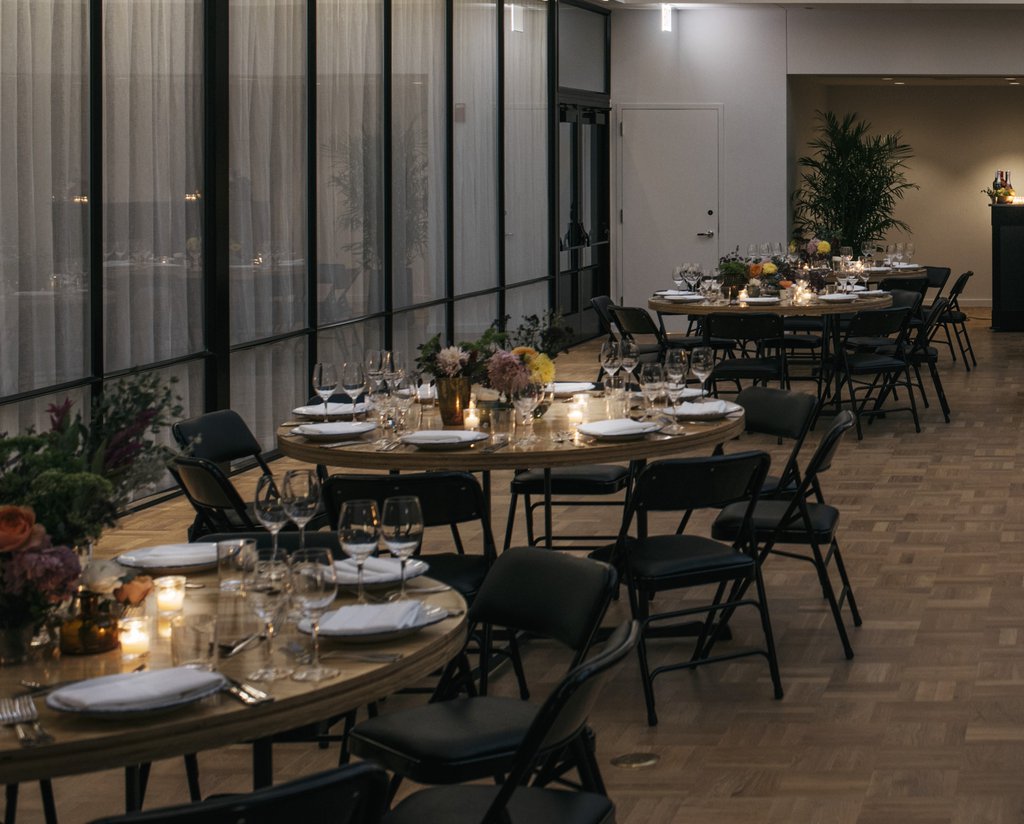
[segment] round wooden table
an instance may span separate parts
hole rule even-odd
[[[145,715],[118,721],[92,719],[48,709],[42,696],[35,699],[43,726],[56,738],[53,744],[21,749],[12,727],[0,731],[0,783],[22,782],[143,763],[269,736],[351,711],[421,680],[452,658],[460,650],[465,638],[465,602],[454,590],[419,597],[453,611],[453,616],[406,637],[382,644],[344,644],[332,639],[322,639],[321,652],[343,651],[324,663],[343,671],[340,677],[314,684],[286,679],[258,686],[275,696],[275,701],[249,707],[224,693],[164,714]],[[102,655],[64,656],[53,660],[0,668],[0,694],[8,696],[23,694],[22,679],[51,683],[132,671],[140,661],[123,660],[119,649]],[[204,575],[188,579],[205,585],[203,589],[187,591],[186,612],[218,611],[220,625],[226,613],[241,608],[241,599],[234,595],[219,599],[216,576]],[[239,681],[262,663],[263,645],[220,662],[219,670]],[[170,666],[169,640],[156,637],[145,663],[155,671]],[[381,649],[403,654],[396,662],[365,662],[339,656]],[[435,583],[423,577],[415,583],[426,588]],[[353,596],[343,593],[338,602],[351,601]]]
[[[852,301],[821,301],[814,299],[811,303],[798,305],[786,300],[768,304],[752,303],[715,303],[671,301],[656,296],[648,299],[649,308],[661,314],[672,314],[701,316],[716,313],[727,313],[732,314],[765,312],[786,316],[821,317],[889,307],[893,302],[890,294],[862,298]]]

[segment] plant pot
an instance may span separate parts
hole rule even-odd
[[[35,628],[32,624],[0,629],[0,666],[17,665],[28,659]]]
[[[462,426],[464,410],[469,407],[471,383],[468,377],[442,377],[436,379],[437,401],[443,424],[447,426]]]
[[[80,590],[73,598],[67,618],[60,628],[60,649],[63,654],[95,654],[109,651],[117,648],[119,641],[118,626],[119,610],[96,593]]]

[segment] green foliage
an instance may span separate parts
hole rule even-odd
[[[507,332],[507,345],[511,348],[522,346],[530,347],[552,358],[567,348],[573,335],[573,329],[563,325],[563,317],[559,312],[549,309],[540,315],[534,314],[524,316],[519,326]],[[512,316],[505,315],[504,321],[505,327]]]
[[[893,216],[897,202],[907,190],[919,188],[905,178],[906,161],[912,157],[912,147],[902,142],[902,133],[869,136],[870,123],[858,119],[856,113],[847,114],[841,120],[832,112],[818,112],[820,134],[807,145],[815,152],[798,160],[803,169],[800,186],[794,195],[794,224],[807,237],[815,236],[833,241],[834,249],[843,244],[858,249],[864,241],[880,241],[892,229],[910,233],[909,225]]]

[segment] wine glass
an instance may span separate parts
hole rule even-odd
[[[312,655],[310,665],[296,670],[291,677],[295,680],[317,682],[335,677],[339,674],[338,670],[321,666],[319,658],[319,619],[324,610],[333,602],[337,593],[337,580],[332,553],[326,546],[295,551],[292,556],[292,591],[295,599],[310,627],[312,638]]]
[[[900,242],[895,244],[893,258],[898,267],[895,268],[899,268],[899,264],[901,264],[905,254],[905,247],[904,243]]]
[[[363,566],[365,561],[377,548],[380,531],[380,523],[376,502],[369,499],[355,499],[345,502],[342,506],[338,526],[338,532],[340,543],[345,554],[354,559],[357,567],[357,602],[366,603],[363,585]]]
[[[321,496],[320,483],[315,471],[307,469],[288,470],[284,476],[281,491],[281,502],[287,517],[299,528],[299,549],[304,549],[304,531],[306,526],[315,516],[319,508]]]
[[[254,513],[257,519],[265,529],[272,534],[274,551],[278,550],[278,535],[289,519],[284,508],[281,495],[271,475],[262,475],[258,481],[254,504]]]
[[[367,351],[365,355],[365,375],[368,388],[372,391],[383,380],[384,366],[383,357],[385,350],[372,349]]]
[[[841,267],[843,271],[848,271],[853,258],[853,248],[849,246],[842,246],[840,249]]]
[[[620,367],[620,350],[618,341],[606,341],[601,345],[600,357],[602,368],[606,375],[609,385],[612,382],[616,373]]]
[[[341,390],[348,397],[352,407],[352,413],[355,417],[357,403],[365,388],[365,379],[362,366],[354,361],[349,361],[344,363],[341,370],[340,381]]]
[[[403,375],[396,380],[391,395],[392,404],[395,410],[395,430],[398,434],[407,429],[407,419],[417,397],[417,388],[414,380]]]
[[[385,499],[382,509],[381,520],[381,542],[391,555],[400,559],[400,589],[398,600],[406,599],[405,576],[408,559],[417,551],[422,540],[424,528],[424,521],[419,498],[415,496],[396,496]]]
[[[531,382],[523,389],[518,392],[513,401],[517,417],[517,431],[516,446],[526,446],[534,443],[536,439],[533,434],[533,413],[543,397],[543,387]]]
[[[870,266],[870,264],[875,252],[875,246],[873,241],[864,241],[861,246],[861,251],[862,257],[865,267]]]
[[[685,388],[685,380],[688,369],[688,357],[685,350],[677,349],[671,349],[666,353],[665,360],[666,392],[671,406],[676,407]]]
[[[264,652],[264,665],[246,676],[249,681],[274,681],[292,675],[293,669],[274,666],[274,640],[287,611],[290,582],[290,570],[288,560],[281,552],[268,548],[256,549],[254,561],[245,570],[242,583],[242,593],[250,607],[263,624],[267,640]]]
[[[639,347],[635,342],[623,339],[620,343],[619,349],[620,353],[620,367],[624,374],[624,383],[627,389],[630,383],[633,379],[633,372],[639,360]]]
[[[646,412],[645,418],[653,418],[658,398],[662,395],[665,390],[664,372],[661,364],[655,363],[646,363],[641,367],[641,387],[645,403]]]
[[[904,248],[904,258],[908,264],[911,262],[916,250],[915,244],[912,242],[906,242]]]
[[[317,395],[324,401],[324,417],[325,421],[329,420],[328,411],[328,401],[337,388],[338,383],[337,370],[333,364],[320,362],[315,364],[312,376],[312,386]]]
[[[701,401],[703,402],[706,394],[705,383],[713,372],[715,361],[715,350],[711,347],[696,347],[691,351],[690,362],[690,367],[692,372],[700,383],[701,393]]]
[[[685,281],[684,265],[678,265],[674,267],[672,275],[673,281],[677,290],[681,290],[682,287]]]

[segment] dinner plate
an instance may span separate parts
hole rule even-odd
[[[357,438],[376,429],[376,423],[368,421],[336,421],[332,422],[303,424],[293,428],[292,433],[301,435],[309,440],[314,441],[348,440]]]
[[[591,382],[556,382],[546,385],[545,391],[553,392],[555,398],[561,398],[570,397],[578,393],[583,393],[595,390],[595,385]]]
[[[401,566],[399,558],[383,557],[370,557],[364,564],[364,586],[388,585],[401,582]],[[353,586],[358,584],[357,566],[353,558],[335,561],[337,584],[344,586]],[[405,576],[406,582],[429,571],[429,565],[423,560],[411,558],[407,560]]]
[[[384,631],[370,630],[327,629],[321,626],[319,633],[320,637],[348,643],[365,644],[397,640],[413,634],[428,626],[438,623],[449,617],[448,609],[434,605],[422,604],[422,609],[418,620],[414,625]],[[298,631],[311,635],[311,625],[309,619],[301,619],[297,624]],[[331,613],[325,613],[320,620],[322,624]]]
[[[597,421],[579,425],[578,430],[581,434],[601,440],[612,441],[625,441],[641,439],[647,435],[661,430],[663,425],[656,422],[634,421],[627,418]]]
[[[46,697],[46,705],[53,710],[90,718],[120,720],[168,712],[194,703],[221,691],[227,682],[223,675],[181,695],[167,696],[157,699],[141,699],[137,702],[121,704],[115,707],[82,707],[67,703],[67,699],[77,691],[86,688],[92,689],[98,686],[113,686],[123,684],[126,679],[137,679],[141,677],[166,677],[166,670],[138,673],[124,673],[94,678],[72,684],[55,690]]]
[[[831,294],[823,294],[818,296],[818,300],[827,303],[836,303],[853,302],[858,299],[858,295],[854,294],[835,293]]]
[[[661,299],[669,302],[692,303],[700,302],[705,299],[702,295],[692,294],[690,295],[682,295],[662,296]]]
[[[740,303],[746,303],[752,305],[762,305],[775,304],[781,302],[779,297],[767,297],[749,297],[745,299],[741,299]]]
[[[403,435],[400,440],[405,443],[426,451],[445,451],[463,449],[470,447],[474,444],[489,438],[488,434],[483,432],[459,430],[424,430],[422,431]]]
[[[897,262],[892,265],[892,269],[914,269],[921,268],[919,264],[914,263],[910,262]]]
[[[867,290],[857,293],[861,297],[877,297],[887,295],[890,293],[888,291],[880,290]]]
[[[686,290],[665,289],[667,290],[659,290],[654,292],[653,295],[657,297],[676,297],[691,296],[695,294],[694,292]]]
[[[326,414],[328,418],[343,418],[366,412],[370,406],[364,402],[354,404],[348,403],[328,402]],[[296,416],[323,420],[325,412],[325,406],[321,403],[300,406],[293,409],[292,414]]]
[[[144,571],[153,574],[187,574],[217,568],[217,544],[212,542],[189,543],[158,545],[127,551],[116,556],[115,560],[123,566]]]
[[[719,420],[731,414],[742,411],[743,407],[733,402],[721,400],[709,400],[702,403],[687,403],[673,407],[665,409],[665,413],[684,420]],[[702,410],[698,407],[707,407]]]
[[[886,273],[892,270],[887,266],[876,266],[874,267],[865,267],[864,271],[872,273]]]

